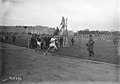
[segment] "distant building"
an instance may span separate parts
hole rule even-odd
[[[26,32],[24,27],[22,26],[0,26],[0,32],[8,32],[17,33],[15,32],[21,33],[25,33]]]
[[[54,30],[54,28],[50,28],[45,26],[0,26],[0,33],[1,31],[4,32],[9,32],[23,34],[21,33],[26,33],[39,34],[53,34]]]
[[[33,26],[35,27],[28,28],[28,32],[34,34],[32,33],[37,34],[53,34],[54,30],[54,28],[50,28],[43,26]]]

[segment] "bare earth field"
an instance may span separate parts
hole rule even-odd
[[[63,56],[56,54],[50,54],[50,53],[46,56],[43,51],[39,51],[35,52],[33,49],[29,49],[24,47],[20,47],[12,45],[1,43],[0,44],[0,52],[2,55],[4,59],[4,75],[2,79],[0,80],[5,80],[6,78],[6,81],[4,81],[4,84],[44,84],[67,84],[65,83],[71,84],[75,83],[76,84],[80,83],[84,84],[88,83],[91,84],[95,83],[97,84],[101,84],[105,83],[106,84],[115,84],[119,82],[120,70],[120,66],[118,65],[100,62],[92,61],[84,59],[71,57],[72,56]],[[19,77],[23,80],[20,81],[14,80],[9,79],[9,77]]]

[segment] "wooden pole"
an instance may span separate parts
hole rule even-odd
[[[68,37],[68,35],[67,24],[67,17],[66,19],[66,31]]]
[[[69,39],[68,31],[67,26],[67,21],[68,19],[66,17],[66,30],[68,42],[68,48],[70,44]]]

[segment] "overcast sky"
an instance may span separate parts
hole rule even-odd
[[[41,25],[45,26],[54,27],[59,26],[60,23],[63,15],[66,18],[68,18],[68,29],[71,30],[75,31],[84,29],[97,30],[118,30],[118,17],[119,9],[118,5],[119,3],[118,1],[120,0],[1,0],[0,8],[0,18],[2,18],[0,21],[0,25]]]

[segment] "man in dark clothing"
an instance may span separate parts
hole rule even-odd
[[[45,34],[44,39],[44,46],[47,50],[47,36]]]
[[[44,39],[45,38],[41,37],[41,49],[45,48],[44,47]]]
[[[33,36],[31,38],[31,48],[35,49],[36,47],[37,49],[37,43],[36,38],[37,37]]]
[[[63,38],[64,37],[60,36],[60,47],[63,47]]]
[[[50,47],[49,46],[49,41],[50,43],[49,36],[46,36],[46,48]]]
[[[31,36],[29,43],[30,41],[29,48],[32,48],[32,44],[33,34],[32,37]]]
[[[3,35],[1,35],[1,42],[4,42]]]
[[[52,37],[48,36],[48,48],[51,42],[50,41]]]
[[[9,39],[8,35],[5,36],[6,40],[8,40]]]
[[[74,43],[74,38],[71,39],[72,47]]]
[[[13,42],[14,44],[16,40],[16,36],[14,34],[12,38],[13,38]]]
[[[89,56],[94,55],[94,50],[93,52],[94,44],[96,42],[93,41],[92,36],[92,35],[89,36],[89,40],[87,44],[86,43],[87,49],[89,52]]]

